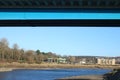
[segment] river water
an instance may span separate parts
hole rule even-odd
[[[72,76],[87,75],[94,75],[98,74],[99,75],[104,74],[111,71],[110,69],[50,69],[42,70],[28,69],[17,69],[19,70],[15,70],[8,72],[0,72],[0,80],[52,80],[60,78],[68,77]]]

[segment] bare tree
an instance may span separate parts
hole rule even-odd
[[[41,53],[40,50],[38,50],[36,51],[36,55],[35,59],[36,57],[36,62],[39,63],[43,62],[43,61],[45,58],[44,54]]]
[[[25,55],[26,59],[26,61],[29,63],[33,63],[34,61],[34,53],[33,55],[34,51],[30,50],[29,49],[26,53],[26,57]]]
[[[0,41],[0,49],[1,55],[1,59],[4,60],[5,54],[6,49],[8,49],[8,42],[6,38],[2,38]]]
[[[21,56],[21,54],[19,48],[17,44],[14,44],[13,47],[13,58],[15,61],[19,61]]]
[[[24,49],[21,49],[20,52],[21,56],[20,54],[20,62],[25,62],[25,54]]]
[[[69,57],[70,63],[74,63],[75,61],[75,57],[73,56],[71,56]]]

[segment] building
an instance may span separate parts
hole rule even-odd
[[[67,63],[67,60],[64,58],[49,58],[48,57],[47,62],[52,63]]]
[[[116,64],[120,64],[120,57],[116,57]]]
[[[46,60],[50,63],[54,62],[53,61],[53,58],[49,58]]]
[[[67,63],[65,58],[58,58],[57,61],[57,63]]]
[[[79,63],[82,64],[86,64],[86,58],[81,58],[83,59],[80,59]]]
[[[98,58],[97,60],[97,64],[102,65],[115,65],[115,59],[109,58]]]
[[[96,57],[88,56],[77,56],[76,59],[76,63],[79,64],[89,64],[87,65],[92,64],[96,64],[97,62],[97,61]]]

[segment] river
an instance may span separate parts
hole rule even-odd
[[[110,69],[51,69],[41,70],[35,69],[37,70],[33,69],[17,69],[12,71],[6,72],[0,72],[0,80],[52,80],[60,78],[68,77],[72,76],[87,75],[97,75],[95,74],[101,75],[111,71]]]

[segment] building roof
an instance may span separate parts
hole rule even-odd
[[[58,58],[58,60],[67,60],[64,58]]]

